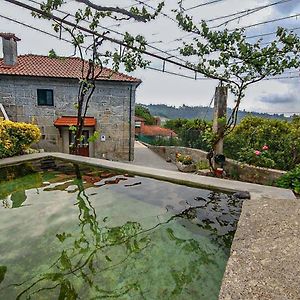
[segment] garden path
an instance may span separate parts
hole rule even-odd
[[[172,163],[167,163],[164,159],[154,152],[141,143],[135,140],[135,144],[134,149],[135,149],[134,160],[131,164],[136,165],[149,167],[159,169],[169,170],[174,171],[178,171],[177,167]]]

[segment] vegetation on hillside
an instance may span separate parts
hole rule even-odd
[[[193,106],[183,105],[178,107],[161,104],[151,104],[149,105],[142,105],[148,108],[151,114],[169,119],[179,119],[177,118],[186,119],[202,119],[210,122],[213,118],[213,108],[205,106]],[[249,115],[257,117],[272,119],[289,120],[282,114],[272,114],[253,112],[248,112],[244,110],[238,112],[237,123],[238,123],[245,117]],[[230,115],[232,111],[229,107],[227,110],[227,115]]]
[[[135,116],[137,116],[143,118],[145,120],[145,124],[148,125],[153,125],[155,121],[155,119],[151,114],[148,108],[140,104],[137,104],[135,107]]]

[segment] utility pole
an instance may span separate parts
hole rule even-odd
[[[224,130],[226,123],[227,102],[228,94],[228,87],[225,86],[221,83],[216,89],[214,103],[214,109],[213,128],[213,132],[220,138],[217,143],[214,147],[214,156],[218,155],[223,154],[223,150],[224,138],[223,139]],[[214,162],[214,167],[216,168],[219,166]]]

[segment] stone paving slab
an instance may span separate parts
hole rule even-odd
[[[253,299],[268,300],[272,299],[277,300],[293,300],[300,299],[300,200],[262,199],[264,200],[252,200],[244,202],[241,216],[231,249],[231,253],[224,276],[219,299],[224,300]]]

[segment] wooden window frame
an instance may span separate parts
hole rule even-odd
[[[54,105],[54,94],[52,89],[37,89],[37,102],[38,106],[44,106],[53,107]],[[46,95],[46,100],[45,103],[42,103],[41,99],[42,95],[40,94],[41,92],[45,93],[44,96],[49,92],[51,92],[51,103],[47,102],[47,96]]]

